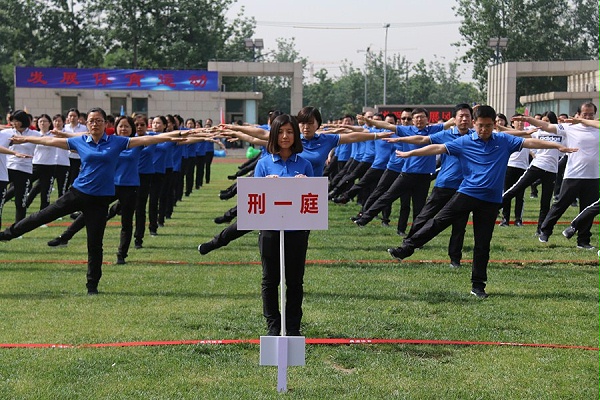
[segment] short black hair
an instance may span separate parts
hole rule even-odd
[[[459,103],[454,107],[452,115],[453,115],[455,118],[459,110],[468,109],[472,118],[473,115],[473,110],[471,106],[469,104],[465,103]]]
[[[475,120],[479,118],[490,118],[493,120],[497,119],[496,118],[496,111],[491,106],[487,105],[479,105],[474,112],[474,118]]]
[[[313,120],[317,121],[319,128],[322,123],[322,117],[320,112],[316,107],[308,106],[303,108],[299,111],[297,115],[297,119],[299,123],[309,123]]]
[[[31,124],[31,120],[29,116],[25,111],[21,110],[16,110],[9,116],[9,121],[11,121],[15,120],[21,122],[21,124],[23,128],[27,128]]]
[[[267,146],[267,151],[272,154],[277,154],[281,150],[278,144],[278,137],[280,128],[288,123],[292,126],[294,133],[294,140],[291,149],[293,155],[303,151],[303,147],[300,135],[300,131],[297,119],[293,116],[288,114],[283,114],[276,117],[271,123],[270,131]]]

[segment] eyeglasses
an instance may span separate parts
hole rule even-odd
[[[106,121],[102,119],[89,119],[91,120],[87,120],[87,123],[91,125],[97,124],[98,125],[102,124]]]
[[[410,117],[402,117],[401,120],[406,121],[412,121],[412,118]]]

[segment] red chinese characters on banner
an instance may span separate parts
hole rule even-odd
[[[445,121],[447,121],[452,118],[452,113],[448,111],[449,112],[442,112],[442,119]]]
[[[266,210],[266,194],[264,193],[259,194],[255,193],[248,193],[248,214],[264,214]]]
[[[430,114],[429,121],[433,123],[437,123],[440,119],[440,112],[438,111],[431,111]]]
[[[176,85],[174,81],[174,76],[171,74],[159,74],[158,76],[160,81],[156,84],[159,85],[163,85],[168,86],[172,88],[176,87]]]
[[[189,79],[190,84],[195,87],[205,87],[206,84],[208,80],[206,76],[207,75],[199,75],[201,76],[196,75],[192,75]]]
[[[145,78],[143,77],[145,76],[140,74],[135,73],[129,74],[125,75],[125,77],[129,79],[129,84],[128,82],[127,86],[131,86],[135,85],[139,87],[141,87],[141,79]]]
[[[31,83],[36,84],[38,83],[42,85],[47,85],[48,82],[47,81],[43,79],[43,72],[39,71],[35,71],[30,74],[30,78],[27,81]]]
[[[106,86],[106,85],[111,83],[106,73],[95,73],[93,75],[95,79],[95,85],[98,86]]]
[[[310,193],[301,195],[301,207],[300,214],[318,214],[319,210],[318,205],[318,195]]]
[[[80,83],[78,80],[77,76],[77,72],[63,72],[63,79],[59,82],[66,85],[70,85],[74,84],[75,85],[79,85]]]

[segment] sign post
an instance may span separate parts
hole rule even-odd
[[[305,365],[305,337],[290,337],[286,335],[286,313],[285,250],[284,231],[289,230],[326,230],[328,226],[328,181],[326,177],[311,178],[237,178],[238,200],[238,230],[278,230],[280,237],[280,296],[281,318],[281,336],[260,336],[260,365],[276,365],[278,369],[278,392],[287,392],[287,367]]]

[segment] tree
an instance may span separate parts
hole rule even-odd
[[[460,60],[474,65],[473,77],[478,83],[481,90],[485,90],[487,83],[487,67],[495,55],[495,50],[487,46],[491,37],[508,37],[508,47],[502,51],[501,57],[502,61],[543,61],[598,58],[598,1],[582,0],[576,2],[564,0],[458,0],[453,9],[457,16],[464,19],[459,29],[462,39],[456,46],[467,48]],[[566,80],[562,78],[520,78],[517,87],[517,97],[524,94],[537,93],[566,89]]]

